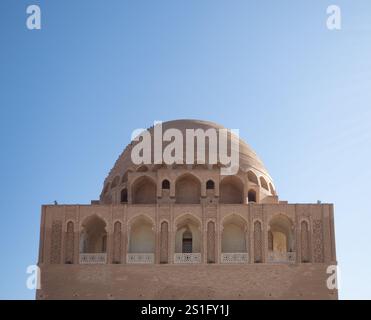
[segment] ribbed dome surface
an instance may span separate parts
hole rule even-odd
[[[255,152],[248,144],[241,139],[239,139],[239,168],[246,173],[249,169],[253,169],[271,180],[271,179],[264,165]],[[175,120],[164,122],[162,124],[162,133],[169,129],[177,129],[181,131],[184,138],[183,141],[185,151],[186,136],[186,129],[201,129],[205,131],[209,129],[223,129],[224,127],[215,123],[207,121],[182,119],[183,120]],[[139,142],[131,142],[125,149],[116,161],[114,166],[111,170],[104,183],[112,182],[116,176],[122,176],[129,170],[135,171],[140,165],[133,164],[131,157],[131,152],[134,145]],[[154,133],[154,128],[152,127],[148,129],[153,140]],[[228,146],[230,143],[231,139],[238,138],[233,135],[228,135]],[[205,154],[208,155],[208,141],[206,139]],[[169,142],[163,142],[163,150],[166,146]],[[154,147],[153,149],[153,142],[151,150],[153,160]],[[151,171],[156,171],[156,166],[152,166]],[[185,152],[184,153],[184,164],[185,162]],[[207,155],[205,159],[209,159]]]

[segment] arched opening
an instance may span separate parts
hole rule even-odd
[[[162,181],[162,189],[165,190],[169,190],[170,188],[170,181],[166,179]]]
[[[175,250],[174,263],[201,263],[201,240],[200,223],[193,217],[188,215],[180,219],[176,225],[175,246]]]
[[[222,253],[237,253],[246,252],[246,224],[244,220],[240,217],[233,215],[224,221],[223,225],[222,240]]]
[[[256,203],[257,201],[256,191],[252,189],[248,191],[248,202],[251,203]]]
[[[148,217],[140,216],[133,221],[130,226],[129,239],[129,243],[127,259],[127,263],[154,263],[155,241],[155,233],[153,229],[153,225],[152,221]]]
[[[253,183],[257,185],[259,184],[258,181],[258,179],[254,172],[250,171],[248,171],[248,180]]]
[[[120,199],[121,203],[127,203],[128,201],[128,196],[127,189],[125,188],[121,190]]]
[[[229,204],[242,204],[244,203],[243,198],[243,186],[242,182],[238,177],[232,176],[228,176],[223,179],[220,185],[220,203]]]
[[[248,262],[247,246],[246,235],[247,226],[245,221],[240,217],[236,215],[232,215],[226,219],[223,223],[222,240],[222,248],[221,263],[244,263]]]
[[[120,177],[118,176],[116,176],[113,181],[111,185],[111,189],[115,188],[118,184],[120,179]]]
[[[201,185],[199,180],[194,176],[190,174],[185,174],[176,180],[175,190],[176,198],[176,203],[187,204],[196,204],[200,203],[201,189]]]
[[[106,253],[106,235],[107,237],[106,226],[104,220],[95,215],[94,216],[88,217],[82,226],[82,231],[80,237],[80,253]]]
[[[144,176],[139,178],[134,182],[132,189],[132,202],[135,204],[151,204],[156,203],[156,184],[151,178]]]
[[[268,185],[265,179],[263,178],[265,177],[260,177],[260,183],[262,187],[263,188],[267,190],[268,192],[269,190]]]
[[[124,183],[128,181],[128,176],[130,172],[131,174],[132,170],[131,169],[129,170],[127,170],[122,177],[121,182]]]
[[[209,190],[214,190],[215,188],[215,184],[213,180],[208,180],[206,183],[206,189]]]
[[[192,253],[192,233],[188,230],[187,230],[183,233],[182,242],[182,253]]]
[[[132,223],[130,228],[129,251],[131,253],[154,253],[155,247],[155,235],[152,222],[148,219],[144,217],[139,217]]]
[[[294,262],[296,258],[295,255],[295,248],[293,224],[291,220],[287,217],[283,215],[279,215],[272,218],[269,224],[269,232],[272,234],[268,234],[268,238],[271,243],[269,246],[269,258],[270,262]]]
[[[80,236],[80,263],[85,264],[95,264],[106,263],[107,237],[106,224],[103,219],[95,215],[93,215],[85,219],[82,225],[82,230]]]

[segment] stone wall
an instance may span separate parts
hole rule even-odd
[[[338,295],[336,290],[327,290],[326,281],[328,277],[325,264],[285,265],[254,264],[242,265],[209,265],[201,264],[199,265],[50,265],[41,268],[41,290],[37,290],[37,299],[337,299]]]

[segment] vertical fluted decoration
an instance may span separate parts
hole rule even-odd
[[[68,264],[73,264],[74,262],[74,225],[72,221],[70,221],[67,223],[67,227],[65,239],[65,263]]]
[[[161,223],[161,227],[160,250],[160,263],[168,263],[168,223],[165,221]]]
[[[314,220],[313,223],[313,246],[314,262],[317,263],[323,263],[324,261],[324,257],[323,236],[323,225],[322,220]]]
[[[52,223],[51,234],[51,246],[50,263],[53,264],[57,264],[61,263],[61,257],[62,237],[62,221],[58,220],[54,220]]]
[[[262,261],[262,229],[261,222],[257,221],[254,224],[254,262],[257,263],[261,263]]]
[[[308,224],[306,221],[302,221],[301,224],[301,262],[310,262],[310,258],[309,239],[309,231]]]
[[[207,262],[210,263],[215,263],[215,224],[213,221],[209,221],[207,227]]]
[[[114,225],[113,246],[113,263],[119,264],[120,262],[121,264],[121,224],[118,220]]]

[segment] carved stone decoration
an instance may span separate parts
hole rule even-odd
[[[51,235],[51,242],[50,263],[53,264],[57,264],[61,263],[61,257],[62,237],[62,221],[60,220],[55,220],[52,222]]]
[[[269,251],[273,251],[273,235],[271,231],[268,231],[268,249]]]
[[[308,224],[306,221],[302,221],[301,224],[301,262],[306,263],[306,262],[310,262],[310,256],[309,237],[309,231]]]
[[[207,263],[215,263],[215,224],[213,221],[209,221],[207,225]]]
[[[67,224],[67,229],[65,237],[65,263],[68,264],[73,264],[74,262],[74,225],[72,221],[69,221]]]
[[[121,264],[121,224],[118,220],[114,225],[113,245],[113,263],[119,264],[120,262]]]
[[[261,263],[262,261],[263,254],[262,253],[262,231],[261,222],[257,221],[254,224],[254,262],[257,263]]]
[[[168,223],[165,221],[161,223],[161,227],[160,250],[160,263],[168,263]]]
[[[324,257],[323,236],[323,225],[322,220],[314,220],[313,223],[313,246],[314,262],[316,263],[320,263],[324,262]]]

